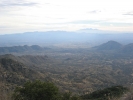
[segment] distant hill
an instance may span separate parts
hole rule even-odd
[[[133,53],[133,43],[132,43],[125,45],[121,50],[122,53]]]
[[[14,53],[27,52],[37,51],[41,51],[47,48],[43,48],[37,45],[35,45],[29,46],[25,45],[23,46],[19,46],[5,47],[0,47],[0,54],[10,53]]]
[[[130,56],[128,55],[133,53],[133,43],[127,44],[128,45],[123,45],[115,41],[109,41],[107,42],[102,44],[98,46],[93,47],[92,50],[101,51],[105,51],[109,53],[112,53],[109,51],[112,51],[118,55],[119,53],[119,55],[123,55]]]
[[[117,50],[121,49],[122,46],[123,45],[115,41],[109,41],[107,42],[93,48],[97,49],[95,50]]]

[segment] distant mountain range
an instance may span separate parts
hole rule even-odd
[[[109,40],[112,40],[120,42],[125,44],[129,43],[133,43],[133,34],[131,33],[123,33],[103,31],[95,29],[83,29],[76,32],[59,31],[55,31],[39,32],[27,32],[23,33],[13,34],[0,35],[0,47],[6,46],[10,46],[27,45],[35,45],[33,44],[41,45],[43,46],[47,44],[49,45],[59,43],[83,42],[88,42],[93,45],[98,45],[99,43],[103,43]]]

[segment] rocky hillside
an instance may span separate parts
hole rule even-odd
[[[12,59],[6,57],[4,58],[0,58],[0,74],[1,72],[0,77],[0,93],[1,100],[5,100],[8,99],[8,96],[7,96],[10,92],[11,91],[15,88],[14,87],[22,84],[29,80],[34,80],[39,79],[41,80],[45,78],[45,74],[43,74],[39,72],[32,69],[29,69],[28,67],[21,63]]]

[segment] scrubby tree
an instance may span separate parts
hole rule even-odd
[[[89,94],[86,94],[81,97],[86,100],[86,99],[91,100],[108,100],[116,98],[120,98],[123,94],[129,91],[127,87],[119,86],[114,86],[100,90],[95,91]]]
[[[62,96],[61,100],[81,100],[81,98],[80,97],[76,95],[72,95],[72,92],[66,92],[62,94]]]
[[[14,91],[12,98],[14,100],[60,100],[60,94],[58,89],[53,83],[47,82],[42,82],[40,81],[30,82],[31,81],[27,82],[22,86],[24,87],[17,87]]]

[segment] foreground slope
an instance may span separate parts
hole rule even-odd
[[[6,58],[0,58],[0,74],[1,72],[0,77],[0,94],[3,94],[0,96],[1,98],[1,100],[6,100],[8,98],[8,94],[12,91],[12,88],[13,90],[15,86],[18,86],[29,80],[44,79],[45,75],[39,72],[32,69],[27,68],[25,65],[19,62],[9,58],[4,57]]]

